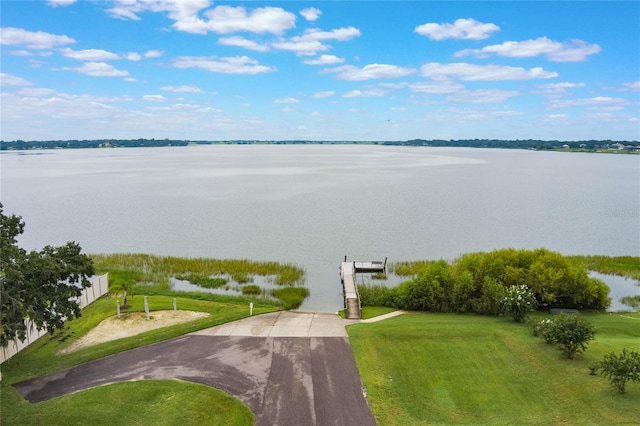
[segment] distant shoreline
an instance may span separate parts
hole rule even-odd
[[[640,141],[622,141],[600,140],[577,141],[537,140],[532,139],[526,140],[463,139],[459,140],[430,140],[418,139],[403,141],[320,141],[290,140],[282,141],[272,140],[266,141],[250,140],[206,141],[160,139],[96,139],[89,140],[5,141],[0,141],[0,151],[16,151],[50,149],[116,148],[141,147],[159,147],[205,145],[336,145],[373,145],[396,146],[433,147],[496,148],[501,149],[520,149],[546,151],[606,153],[623,154],[640,154]]]

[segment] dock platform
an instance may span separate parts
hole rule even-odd
[[[345,261],[341,263],[340,272],[344,295],[344,305],[347,319],[361,319],[361,304],[355,281],[355,274],[358,272],[384,272],[386,268],[386,264],[387,258],[383,261],[354,261],[348,262],[345,255]]]

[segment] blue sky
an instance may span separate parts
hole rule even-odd
[[[386,140],[483,138],[506,139],[593,139],[640,140],[640,1],[497,1],[425,1],[233,2],[200,0],[38,1],[1,1],[1,135],[2,140],[136,138],[211,140]]]

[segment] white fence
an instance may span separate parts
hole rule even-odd
[[[47,333],[46,329],[38,331],[33,325],[30,320],[25,320],[27,327],[26,339],[23,342],[18,339],[10,341],[6,347],[0,347],[0,364],[9,359],[16,354]],[[77,300],[81,309],[84,308],[100,297],[108,292],[108,273],[91,279],[91,286],[83,289],[82,294]]]

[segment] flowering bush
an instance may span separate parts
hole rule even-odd
[[[529,312],[533,311],[537,306],[537,302],[533,293],[526,285],[514,285],[507,288],[506,295],[503,300],[503,314],[511,315],[515,322],[521,322],[525,320]]]
[[[553,324],[553,320],[547,318],[540,321],[533,326],[533,332],[534,336],[538,337],[542,337],[547,343],[554,343],[552,330]]]
[[[593,325],[576,314],[559,314],[551,320],[545,320],[547,321],[542,328],[539,335],[545,339],[548,343],[558,343],[569,359],[573,359],[574,354],[585,351],[589,341],[594,340],[595,331]]]

